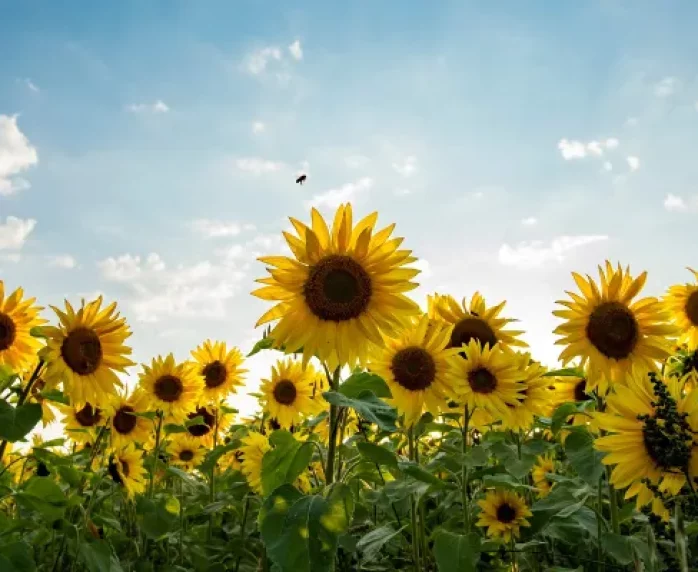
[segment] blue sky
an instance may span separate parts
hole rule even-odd
[[[646,292],[659,295],[669,284],[689,279],[684,267],[698,264],[695,248],[698,223],[698,67],[697,4],[690,1],[483,2],[353,1],[349,2],[131,1],[90,3],[4,0],[0,8],[0,274],[10,288],[20,285],[46,305],[99,293],[119,301],[132,326],[136,360],[171,351],[181,358],[208,336],[248,348],[259,335],[252,327],[266,305],[247,294],[264,271],[254,256],[279,252],[287,215],[307,220],[311,203],[329,214],[340,200],[352,200],[359,215],[377,209],[422,261],[420,297],[434,290],[463,297],[479,289],[492,304],[507,298],[506,315],[520,319],[537,358],[553,363],[554,300],[573,287],[570,270],[590,272],[607,257],[650,273]],[[269,356],[252,362],[251,390],[268,365]],[[309,173],[303,188],[292,182],[300,171]]]

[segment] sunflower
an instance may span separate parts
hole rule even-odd
[[[520,534],[520,526],[531,526],[525,518],[533,516],[523,498],[513,491],[509,490],[496,490],[487,492],[485,498],[477,503],[482,508],[477,526],[486,527],[488,536],[494,538],[500,538],[507,542],[513,538],[518,538]]]
[[[664,304],[666,308],[670,313],[673,321],[680,330],[680,336],[679,341],[687,345],[689,350],[698,350],[698,271],[688,268],[693,274],[697,282],[677,285],[670,287],[664,299]]]
[[[149,419],[135,414],[148,412],[148,398],[142,390],[137,389],[129,396],[119,396],[113,400],[107,410],[111,421],[111,447],[115,449],[121,449],[130,443],[148,444],[152,438],[153,428],[153,422]]]
[[[143,456],[141,451],[137,450],[132,443],[126,447],[117,451],[111,456],[108,467],[109,474],[116,483],[123,486],[126,492],[127,497],[132,498],[135,494],[144,493],[146,484],[146,471],[143,465]]]
[[[488,308],[484,298],[476,291],[468,304],[465,297],[460,305],[453,296],[436,294],[427,297],[430,317],[443,320],[453,326],[450,342],[448,347],[461,349],[463,345],[467,346],[472,339],[478,340],[483,347],[488,345],[491,347],[498,343],[510,346],[528,347],[526,343],[518,339],[524,332],[506,329],[509,324],[517,320],[499,317],[500,312],[505,308],[506,300],[496,306]]]
[[[187,415],[187,421],[193,421],[194,419],[201,418],[202,422],[187,426],[187,430],[188,434],[198,439],[203,446],[210,447],[223,436],[233,420],[233,416],[214,407],[209,406],[207,407],[200,406]]]
[[[627,269],[623,271],[619,264],[615,271],[608,260],[604,269],[599,267],[600,287],[588,276],[584,278],[576,273],[572,274],[582,296],[568,291],[571,301],[558,301],[565,309],[553,311],[556,316],[566,321],[554,330],[561,338],[555,344],[567,346],[558,357],[565,365],[575,358],[580,358],[582,367],[587,369],[587,390],[599,389],[600,393],[606,394],[609,382],[620,382],[636,366],[648,371],[656,371],[658,362],[669,357],[671,343],[667,336],[675,333],[675,327],[667,323],[668,315],[659,300],[649,297],[633,301],[645,284],[647,273],[643,273],[634,280]]]
[[[123,344],[131,334],[124,318],[119,317],[114,303],[102,309],[102,296],[85,305],[84,299],[81,306],[76,312],[67,300],[65,312],[51,306],[61,321],[58,327],[44,327],[44,332],[47,336],[47,346],[39,353],[47,363],[46,378],[48,382],[62,381],[65,393],[75,405],[89,403],[99,406],[106,406],[109,400],[123,384],[117,376],[116,372],[125,372],[126,368],[135,364],[126,357],[132,350]]]
[[[228,349],[225,342],[212,342],[208,340],[191,352],[192,356],[196,362],[199,375],[204,379],[203,389],[201,399],[204,404],[217,403],[226,398],[230,393],[234,393],[237,387],[243,385],[243,374],[248,371],[241,368],[243,361],[243,356],[237,348]]]
[[[32,336],[29,331],[34,327],[39,326],[47,322],[37,315],[43,309],[34,305],[35,299],[23,299],[23,291],[20,287],[7,297],[5,297],[4,282],[0,279],[0,365],[5,365],[14,371],[21,371],[33,361],[41,345],[40,339]]]
[[[521,374],[515,353],[504,349],[499,344],[492,347],[486,345],[483,349],[478,340],[473,339],[464,348],[465,358],[455,361],[455,374],[460,382],[459,386],[460,392],[459,401],[467,406],[471,411],[477,407],[481,407],[500,417],[508,417],[510,406],[515,406],[520,403],[522,387],[518,382]]]
[[[666,363],[666,375],[680,379],[684,384],[684,388],[689,391],[698,386],[698,349],[690,351],[685,344],[677,348],[675,354],[668,359]]]
[[[280,428],[288,429],[293,425],[297,425],[305,417],[317,414],[322,410],[323,406],[321,402],[313,398],[315,382],[319,375],[310,363],[305,366],[300,362],[289,358],[285,360],[279,360],[272,368],[271,378],[262,380],[260,391],[263,397],[260,399],[264,412],[277,422]]]
[[[242,452],[239,450],[231,450],[222,455],[219,459],[218,464],[223,470],[238,471],[242,471]]]
[[[634,497],[636,498],[636,507],[639,512],[648,505],[650,505],[650,511],[661,518],[665,522],[669,522],[670,518],[670,512],[662,500],[653,493],[651,489],[641,482],[634,482],[627,490],[624,498],[628,500]]]
[[[40,404],[42,411],[42,424],[44,428],[56,420],[56,415],[49,401],[43,397],[42,392],[46,389],[51,389],[52,387],[47,385],[40,372],[32,385],[29,395],[30,402],[35,402]],[[39,363],[36,358],[31,364],[31,366],[25,369],[22,375],[22,385],[25,389],[37,369]]]
[[[106,419],[105,412],[100,408],[87,404],[75,406],[70,405],[56,404],[56,406],[64,416],[63,420],[64,430],[68,437],[77,443],[84,444],[94,444],[99,428],[104,425]]]
[[[522,431],[530,429],[534,422],[535,417],[545,416],[549,411],[552,394],[547,378],[543,377],[547,370],[539,363],[531,360],[529,353],[522,353],[517,356],[519,370],[521,374],[519,382],[520,389],[518,403],[509,406],[509,415],[503,418],[503,428],[515,431]]]
[[[241,440],[242,445],[239,450],[241,454],[241,471],[244,474],[251,489],[259,495],[263,494],[261,478],[262,464],[263,457],[267,451],[271,450],[271,446],[267,437],[257,432],[250,432],[246,437]]]
[[[583,377],[569,376],[556,377],[552,387],[552,404],[554,409],[565,403],[575,403],[580,404],[592,402],[584,409],[589,412],[593,411],[594,401],[594,397],[588,393],[587,384],[587,379]],[[575,426],[584,425],[591,431],[596,432],[598,429],[598,424],[594,417],[589,414],[574,414],[569,421],[570,424]]]
[[[446,324],[432,324],[427,337],[429,316],[425,314],[418,320],[414,320],[412,324],[398,333],[395,337],[385,338],[383,346],[375,348],[369,359],[369,369],[385,380],[392,394],[391,402],[405,418],[405,424],[411,426],[417,421],[425,409],[437,416],[446,406],[448,398],[455,396],[458,379],[452,374],[458,349],[447,349],[453,327]]]
[[[202,391],[203,381],[196,373],[193,364],[187,362],[176,364],[174,357],[171,353],[165,358],[159,357],[153,359],[150,366],[143,365],[143,372],[140,376],[140,386],[148,397],[151,410],[162,410],[165,415],[175,421],[184,421],[187,415],[194,410]]]
[[[556,469],[556,464],[552,456],[548,455],[539,456],[532,470],[532,479],[534,487],[537,489],[538,496],[542,498],[548,495],[555,484],[549,480],[547,476],[548,473],[554,473]]]
[[[353,226],[351,204],[340,206],[336,212],[331,232],[320,213],[316,209],[311,210],[312,227],[307,226],[294,218],[290,219],[299,237],[283,232],[294,257],[274,256],[260,258],[269,268],[270,277],[258,279],[264,286],[251,293],[262,299],[278,303],[260,318],[256,326],[278,320],[270,335],[278,349],[283,347],[288,351],[303,351],[304,361],[315,355],[333,369],[340,364],[352,365],[363,361],[371,344],[382,344],[382,333],[398,330],[408,317],[419,313],[419,306],[403,294],[417,287],[412,280],[420,270],[403,267],[415,261],[409,250],[399,250],[403,238],[390,238],[394,224],[374,234],[378,213],[372,213]]]
[[[171,457],[171,464],[181,467],[188,471],[200,465],[203,461],[207,450],[202,445],[200,440],[189,435],[179,434],[172,438],[168,445],[167,450]]]

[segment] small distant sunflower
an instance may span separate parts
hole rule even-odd
[[[243,361],[243,356],[237,348],[228,349],[225,342],[212,342],[208,340],[191,352],[192,356],[197,364],[198,373],[203,377],[204,383],[201,400],[204,404],[217,403],[226,398],[230,393],[234,393],[237,387],[243,385],[243,374],[248,371],[241,368]]]
[[[509,415],[503,418],[503,427],[515,431],[522,431],[530,429],[534,422],[535,417],[545,416],[549,412],[552,393],[549,388],[548,379],[542,376],[546,373],[546,368],[539,363],[531,360],[529,353],[520,353],[517,358],[521,375],[519,381],[520,390],[517,404],[509,405]]]
[[[114,303],[102,309],[102,296],[85,305],[84,299],[77,313],[66,299],[66,312],[51,306],[61,321],[58,327],[43,327],[44,333],[48,336],[47,345],[41,352],[41,356],[47,363],[46,379],[50,382],[63,381],[64,392],[75,405],[89,403],[100,406],[106,406],[110,398],[116,396],[117,389],[124,386],[115,372],[122,372],[135,363],[126,357],[132,350],[123,343],[131,334],[124,318],[119,317]]]
[[[171,456],[171,464],[181,467],[188,471],[200,465],[203,461],[207,450],[203,447],[199,439],[184,434],[180,434],[173,437],[169,443],[167,448],[168,452]]]
[[[649,297],[633,301],[642,289],[648,273],[644,272],[637,278],[633,279],[628,268],[624,271],[619,264],[616,270],[607,260],[605,269],[599,267],[600,286],[590,276],[584,278],[576,273],[572,274],[582,296],[568,291],[571,301],[558,301],[565,309],[553,311],[556,316],[566,321],[554,330],[561,338],[555,344],[567,346],[558,357],[564,365],[576,358],[580,358],[582,367],[587,369],[588,390],[597,389],[605,395],[609,383],[619,382],[637,366],[647,371],[657,371],[657,363],[669,357],[671,346],[670,336],[676,332],[676,328],[668,323],[668,314],[658,299]]]
[[[242,445],[239,450],[241,454],[241,469],[246,478],[251,489],[259,495],[263,494],[261,478],[262,464],[263,457],[267,451],[271,450],[271,446],[267,437],[257,432],[250,432],[246,437],[241,440]]]
[[[223,431],[229,424],[230,420],[229,416],[223,415],[221,411],[214,407],[209,406],[207,407],[199,406],[187,415],[186,421],[192,421],[200,417],[203,422],[187,426],[188,434],[198,439],[202,445],[209,447],[213,445]]]
[[[121,449],[130,443],[148,444],[152,438],[153,423],[149,418],[137,416],[136,413],[146,413],[148,409],[148,398],[142,390],[137,389],[129,396],[118,396],[107,409],[111,420],[111,447],[115,449]]]
[[[116,452],[111,456],[108,467],[109,474],[116,483],[123,486],[126,492],[127,497],[132,498],[135,494],[139,494],[145,492],[146,482],[146,471],[143,465],[143,456],[141,451],[137,450],[133,444],[129,444],[128,446]]]
[[[488,308],[484,299],[479,292],[475,292],[468,305],[466,297],[460,305],[453,296],[436,294],[428,297],[429,316],[446,321],[453,326],[448,347],[461,349],[463,345],[468,345],[472,339],[478,340],[483,347],[487,346],[491,347],[498,343],[510,346],[527,347],[526,343],[518,339],[524,332],[515,330],[507,330],[507,325],[517,321],[513,319],[499,317],[500,312],[505,308],[506,300],[496,306]]]
[[[458,353],[458,349],[447,349],[453,326],[445,324],[434,324],[429,328],[430,318],[425,314],[410,326],[398,332],[396,336],[385,339],[383,346],[375,348],[369,359],[369,369],[383,378],[390,389],[392,396],[391,402],[405,418],[405,425],[410,426],[417,421],[425,408],[436,416],[446,407],[447,399],[456,395],[458,380],[453,374],[454,363]]]
[[[143,371],[140,376],[140,386],[147,396],[152,410],[162,410],[167,417],[171,417],[175,421],[183,421],[190,412],[194,410],[202,391],[203,381],[197,374],[192,364],[188,362],[177,364],[171,353],[165,358],[159,357],[153,359],[150,366],[143,365]]]
[[[556,464],[552,456],[549,455],[539,456],[532,470],[532,478],[534,487],[537,489],[538,496],[542,498],[548,495],[555,484],[549,480],[547,476],[548,473],[555,473],[556,468]]]
[[[372,213],[354,225],[351,204],[338,207],[331,232],[318,210],[311,209],[311,228],[296,219],[290,219],[299,237],[283,232],[294,257],[269,256],[258,259],[268,265],[269,277],[257,280],[265,285],[251,294],[277,304],[260,318],[257,325],[279,320],[269,335],[278,347],[284,346],[288,352],[302,349],[305,363],[314,355],[328,363],[331,369],[340,364],[354,365],[358,361],[362,363],[371,344],[382,344],[382,333],[398,330],[408,317],[419,313],[419,306],[403,294],[417,287],[412,280],[420,270],[403,267],[415,261],[409,250],[399,250],[403,238],[390,238],[394,224],[374,233],[378,213]]]
[[[498,345],[492,347],[488,345],[482,348],[478,340],[473,339],[464,348],[467,358],[456,360],[455,365],[455,374],[461,382],[459,400],[471,409],[483,407],[498,416],[505,417],[509,415],[509,406],[515,406],[520,402],[522,386],[518,383],[521,373],[514,353],[503,349]]]
[[[518,538],[520,534],[520,527],[531,525],[525,518],[533,516],[523,498],[513,491],[509,490],[497,490],[487,492],[485,498],[477,503],[482,508],[477,526],[486,527],[488,536],[496,539],[500,538],[507,542],[513,538]]]
[[[237,471],[241,471],[242,467],[242,452],[239,450],[232,450],[227,452],[219,458],[218,465],[224,470]]]
[[[55,404],[64,417],[63,421],[65,434],[76,443],[86,444],[90,444],[94,443],[98,430],[106,421],[105,411],[98,407],[94,407],[88,403],[83,405],[76,406]]]
[[[23,299],[23,289],[19,288],[5,298],[4,282],[0,279],[0,365],[6,365],[12,370],[16,372],[22,371],[34,360],[41,345],[41,340],[32,336],[30,332],[31,328],[42,325],[47,322],[38,315],[42,308],[34,305],[35,298]]]
[[[680,330],[680,335],[679,342],[687,345],[689,350],[698,350],[698,271],[688,268],[693,274],[697,282],[677,285],[670,287],[664,299],[665,306],[670,313],[673,321]]]
[[[313,398],[315,380],[320,376],[312,365],[308,364],[304,367],[301,362],[289,358],[285,360],[279,360],[272,368],[271,378],[262,380],[260,391],[263,396],[260,400],[264,411],[279,424],[280,428],[288,429],[293,425],[298,425],[303,418],[318,413],[322,408],[322,402]]]

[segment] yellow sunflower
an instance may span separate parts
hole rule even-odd
[[[109,474],[115,482],[124,487],[127,497],[132,498],[135,494],[139,494],[145,492],[146,482],[146,471],[143,465],[143,456],[141,451],[137,450],[132,443],[126,447],[116,452],[111,456],[108,467]]]
[[[198,373],[202,376],[204,382],[201,400],[203,404],[217,403],[223,400],[231,393],[236,392],[236,388],[244,384],[243,375],[248,370],[242,369],[243,357],[240,351],[236,348],[228,349],[225,342],[212,342],[208,340],[191,352],[192,356],[197,364]]]
[[[188,471],[197,467],[203,462],[207,450],[203,447],[200,440],[194,437],[184,434],[179,434],[172,437],[168,445],[167,450],[171,457],[171,463],[176,466],[181,467]]]
[[[461,349],[463,345],[467,346],[472,339],[478,340],[483,347],[488,345],[491,347],[498,343],[510,346],[516,346],[527,347],[526,343],[518,339],[524,332],[515,330],[507,330],[507,325],[517,321],[513,319],[498,317],[507,302],[502,302],[496,306],[488,308],[484,298],[476,291],[468,304],[465,297],[460,305],[453,296],[436,294],[427,297],[430,317],[440,319],[445,321],[453,326],[449,347]]]
[[[594,401],[594,397],[588,393],[587,382],[586,378],[582,378],[574,376],[561,376],[556,378],[553,383],[552,396],[552,401],[553,409],[555,409],[564,403],[577,403],[579,404]],[[585,425],[590,431],[595,432],[598,430],[598,423],[591,414],[594,409],[592,404],[585,409],[590,414],[576,414],[572,416],[568,423],[572,425]]]
[[[688,283],[677,285],[670,287],[664,299],[665,306],[670,313],[673,320],[680,330],[680,336],[679,341],[687,345],[689,350],[694,350],[698,349],[698,271],[689,268],[697,281],[694,283]]]
[[[129,396],[119,396],[115,398],[107,409],[111,422],[111,447],[118,450],[123,448],[130,443],[148,444],[151,440],[153,435],[153,421],[135,414],[148,412],[148,398],[142,390],[137,389]]]
[[[384,379],[389,386],[392,396],[391,402],[405,418],[405,425],[410,426],[418,420],[425,409],[438,416],[442,410],[446,408],[447,400],[456,394],[460,380],[453,374],[454,362],[458,360],[458,349],[447,349],[453,327],[446,324],[434,324],[428,329],[430,319],[425,313],[419,320],[415,319],[411,325],[398,332],[395,337],[386,337],[383,346],[375,348],[369,358],[369,369]]]
[[[279,320],[270,334],[277,347],[292,351],[303,349],[304,361],[315,355],[333,368],[340,364],[353,364],[363,361],[371,344],[382,344],[382,332],[398,331],[407,318],[419,312],[419,306],[403,294],[418,286],[412,280],[420,270],[403,267],[415,261],[409,250],[399,250],[403,238],[390,238],[394,224],[374,234],[378,213],[369,214],[354,227],[351,204],[338,207],[331,232],[318,210],[311,209],[311,228],[296,219],[290,219],[299,237],[283,232],[295,258],[275,255],[258,259],[268,265],[269,277],[257,280],[266,286],[254,291],[252,295],[277,303],[259,319],[257,325]]]
[[[246,437],[241,440],[242,445],[239,450],[241,454],[241,471],[244,474],[251,489],[259,495],[263,494],[261,478],[262,462],[264,455],[267,451],[271,450],[271,446],[267,437],[257,432],[250,432]]]
[[[492,538],[501,539],[507,542],[520,536],[520,527],[531,525],[525,518],[533,516],[523,498],[513,491],[509,490],[496,490],[487,492],[485,498],[477,503],[482,508],[477,525],[487,529],[487,535]]]
[[[667,360],[665,369],[666,375],[680,379],[683,382],[685,390],[690,391],[698,385],[698,349],[689,351],[686,345],[677,348],[677,352]]]
[[[203,381],[197,374],[193,365],[189,362],[177,364],[171,353],[165,358],[159,357],[153,359],[150,366],[143,365],[143,371],[140,376],[140,386],[148,398],[151,410],[160,410],[173,421],[178,422],[184,421],[187,415],[194,410],[201,394]]]
[[[529,353],[521,353],[516,357],[521,375],[519,382],[520,389],[518,403],[509,406],[509,415],[503,418],[503,428],[515,431],[524,431],[530,429],[533,425],[535,417],[544,416],[549,412],[552,395],[548,379],[542,376],[546,373],[546,368],[539,363],[531,360]]]
[[[285,360],[279,360],[272,368],[271,378],[262,380],[260,391],[263,397],[260,399],[264,412],[277,422],[280,428],[288,429],[293,425],[298,425],[304,417],[311,416],[319,413],[323,406],[321,402],[313,397],[315,382],[319,374],[310,363],[304,367],[301,362],[289,358]]]
[[[75,406],[70,405],[56,404],[56,406],[64,416],[63,421],[65,434],[76,443],[87,444],[94,444],[99,428],[105,424],[106,420],[105,412],[100,407],[94,407],[88,403],[83,405]]]
[[[459,381],[459,401],[465,404],[472,411],[477,407],[486,409],[497,417],[508,417],[510,406],[516,406],[521,398],[520,392],[524,389],[518,382],[521,375],[518,362],[514,353],[504,349],[499,344],[492,347],[486,345],[483,349],[478,340],[472,339],[464,349],[466,357],[455,361],[455,374]]]
[[[543,455],[538,458],[532,470],[532,478],[534,487],[536,487],[538,496],[542,498],[548,495],[555,484],[549,480],[547,476],[548,473],[555,473],[556,468],[556,464],[551,455]]]
[[[47,389],[52,389],[52,387],[47,385],[40,372],[32,385],[29,397],[30,402],[34,402],[39,403],[42,409],[42,424],[44,428],[56,420],[56,415],[49,401],[42,396],[41,392]],[[35,372],[39,363],[36,359],[31,362],[31,366],[25,369],[22,378],[22,385],[24,389]]]
[[[191,421],[197,418],[201,418],[203,422],[187,426],[188,434],[199,439],[202,445],[208,447],[213,446],[214,442],[219,442],[231,424],[233,420],[232,414],[226,413],[215,407],[208,406],[208,407],[199,406],[187,415],[187,421]]]
[[[125,372],[126,368],[135,364],[125,356],[130,355],[131,349],[123,344],[131,334],[124,318],[115,313],[116,302],[102,309],[102,296],[85,305],[84,299],[81,306],[76,312],[67,300],[65,312],[51,306],[61,321],[58,327],[44,327],[44,333],[48,336],[47,345],[41,352],[41,356],[47,363],[47,370],[45,376],[48,382],[63,382],[64,392],[75,405],[89,403],[99,406],[107,406],[110,398],[116,395],[117,389],[124,386],[115,372]]]
[[[220,467],[224,470],[237,471],[242,471],[242,452],[239,450],[232,450],[227,452],[219,458],[218,465]]]
[[[590,276],[584,278],[576,273],[572,274],[582,296],[568,291],[571,300],[557,301],[566,309],[553,311],[556,316],[566,321],[554,330],[561,338],[555,344],[567,346],[558,357],[565,365],[575,358],[581,358],[581,366],[587,370],[588,390],[599,389],[600,393],[605,394],[609,383],[621,382],[636,366],[648,371],[656,371],[658,362],[665,360],[670,355],[671,343],[669,336],[675,333],[676,328],[668,323],[668,315],[659,299],[648,297],[633,301],[642,289],[648,273],[644,272],[634,280],[627,269],[623,271],[619,264],[616,270],[607,260],[605,269],[599,267],[600,286]]]
[[[628,500],[634,497],[636,498],[636,507],[639,512],[645,506],[650,505],[651,512],[660,517],[665,522],[669,522],[670,518],[670,512],[661,499],[656,496],[646,485],[640,482],[635,482],[627,489],[624,499]]]
[[[35,299],[23,299],[23,290],[19,288],[5,298],[4,282],[0,279],[0,365],[5,365],[15,372],[20,372],[33,362],[41,345],[41,340],[32,336],[30,332],[31,328],[43,325],[46,321],[37,315],[43,308],[34,305]]]

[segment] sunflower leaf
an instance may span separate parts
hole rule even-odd
[[[300,443],[290,432],[283,430],[278,430],[271,433],[270,442],[274,448],[264,454],[262,461],[261,478],[263,491],[267,494],[284,484],[292,484],[307,467],[313,452],[313,446],[308,443]]]
[[[371,390],[362,390],[356,398],[351,398],[341,393],[333,391],[324,392],[323,396],[330,404],[342,407],[349,407],[355,410],[358,416],[378,425],[380,429],[387,431],[393,432],[397,430],[395,423],[397,419],[397,414],[396,410],[380,399]]]
[[[373,392],[378,398],[391,398],[391,393],[385,381],[380,376],[370,373],[362,372],[360,373],[355,373],[350,376],[339,386],[338,391],[347,397],[354,398],[358,397],[362,392],[367,390]]]
[[[434,538],[434,556],[436,560],[439,572],[475,572],[480,556],[480,536],[475,533],[470,533],[466,535],[456,534],[441,529],[437,529]]]
[[[397,458],[394,452],[389,450],[382,446],[367,442],[359,441],[356,445],[357,448],[362,457],[377,464],[397,468],[398,464]]]
[[[265,337],[260,340],[256,342],[252,349],[247,355],[246,357],[250,357],[258,353],[263,350],[270,349],[273,347],[274,342],[273,338],[269,337]]]
[[[68,405],[70,404],[70,400],[62,391],[54,389],[41,391],[40,393],[40,397],[46,400]]]
[[[47,333],[46,335],[44,327],[40,326],[35,326],[31,328],[29,333],[33,337],[45,339],[48,338]]]
[[[604,467],[601,462],[604,454],[594,449],[594,438],[587,430],[570,433],[565,440],[564,449],[570,464],[580,477],[588,484],[592,486],[598,483],[599,479],[604,472]]]
[[[0,399],[0,439],[12,442],[16,442],[21,440],[32,431],[42,418],[42,409],[40,404],[36,403],[26,403],[13,408],[6,400]]]
[[[575,377],[582,378],[584,377],[584,373],[582,369],[573,367],[564,368],[550,371],[543,374],[543,377]]]

